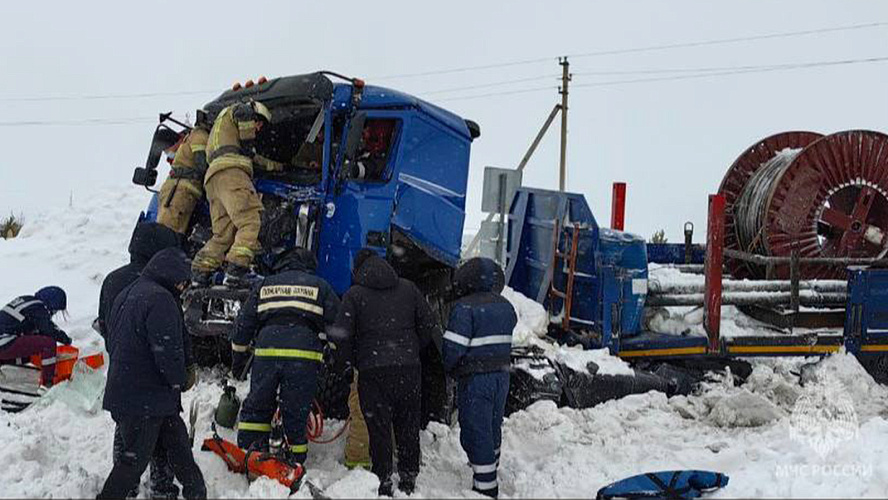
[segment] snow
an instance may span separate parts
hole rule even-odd
[[[814,359],[780,358],[752,360],[754,371],[745,384],[736,388],[728,377],[710,380],[692,395],[671,397],[655,392],[631,396],[583,410],[556,407],[552,402],[540,402],[509,417],[505,424],[500,480],[502,497],[592,497],[601,486],[634,474],[664,469],[699,468],[728,473],[731,483],[714,497],[885,497],[888,493],[888,389],[875,383],[851,355],[840,353],[808,367]],[[62,324],[85,352],[102,349],[101,339],[89,328],[97,306],[99,285],[105,274],[128,260],[126,248],[135,218],[147,202],[147,193],[137,188],[96,189],[92,196],[67,209],[30,216],[20,239],[0,241],[0,302],[54,283],[68,290],[70,319]],[[95,406],[101,386],[101,372],[94,377],[82,374],[68,387],[61,387],[21,414],[0,414],[0,497],[94,497],[110,470],[113,421]],[[210,497],[249,498],[286,497],[287,489],[271,481],[261,479],[249,485],[244,477],[230,474],[217,456],[199,450],[201,440],[209,436],[213,410],[222,392],[219,373],[203,369],[198,385],[182,397],[186,411],[194,400],[200,404],[194,455],[206,478]],[[432,423],[422,434],[423,465],[414,498],[482,498],[470,491],[471,472],[459,443],[459,428]],[[307,465],[308,478],[332,497],[373,497],[378,484],[374,475],[362,470],[348,471],[342,464],[343,440],[325,445],[311,444]],[[546,330],[545,310],[508,289],[504,294],[516,307],[520,319],[514,335],[518,344],[546,346],[547,354],[574,367],[593,361],[603,370],[627,371],[628,365],[602,352],[553,347],[543,340]],[[698,313],[685,310],[660,319],[660,326],[699,334]],[[763,327],[726,308],[724,329],[736,334],[760,333]],[[326,421],[325,435],[333,435],[343,422]],[[247,395],[247,383],[237,383],[239,397]],[[309,499],[308,487],[294,496]],[[669,279],[658,270],[651,279]],[[222,435],[231,438],[234,431],[222,430]]]

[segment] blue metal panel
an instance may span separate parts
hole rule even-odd
[[[580,225],[575,286],[571,315],[579,327],[597,330],[600,322],[599,299],[599,278],[595,257],[598,244],[599,227],[582,195],[526,188],[520,188],[516,193],[510,211],[509,234],[507,244],[508,258],[506,279],[510,286],[554,311],[562,311],[562,301],[558,298],[550,307],[548,293],[550,283],[563,292],[566,288],[566,269],[551,270],[555,221],[562,220],[564,224],[560,238],[560,252],[569,252],[573,222]]]
[[[849,273],[848,294],[848,303],[846,307],[845,338],[845,345],[847,350],[862,355],[884,355],[888,344],[888,269],[850,269]]]
[[[648,272],[646,247],[644,239],[640,236],[608,229],[601,229],[598,259],[601,266],[613,268],[615,284],[619,292],[618,299],[620,305],[621,315],[619,323],[620,331],[625,335],[634,335],[640,330],[647,285]]]
[[[621,339],[620,344],[620,350],[672,349],[696,347],[706,347],[708,344],[708,339],[703,336],[682,336],[678,335],[649,332],[645,332],[635,336]]]
[[[647,243],[647,249],[648,261],[651,263],[664,264],[685,264],[685,244],[679,244],[665,243],[661,244]],[[691,264],[703,264],[705,256],[705,246],[696,244],[692,246]]]
[[[467,184],[470,147],[470,141],[420,113],[412,113],[409,125],[404,127],[397,165],[397,186],[391,223],[433,258],[454,267],[459,262],[465,213],[465,196]]]

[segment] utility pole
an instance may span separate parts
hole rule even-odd
[[[567,56],[559,58],[559,63],[562,67],[562,83],[559,92],[562,96],[561,111],[561,136],[559,182],[559,191],[564,192],[566,188],[566,159],[567,137],[568,101],[568,93],[571,76],[569,72],[569,62]]]

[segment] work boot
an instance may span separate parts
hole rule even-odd
[[[495,487],[491,489],[482,490],[474,487],[472,489],[476,492],[494,499],[498,498],[498,487]]]
[[[409,496],[414,492],[416,483],[416,474],[402,474],[398,484],[398,489],[406,495]]]
[[[192,287],[210,287],[212,280],[213,272],[207,271],[201,271],[194,270],[192,273]]]
[[[234,264],[228,264],[226,268],[225,276],[223,280],[223,285],[233,288],[242,288],[248,286],[248,282],[245,278],[249,272],[249,268]]]
[[[391,477],[381,481],[378,490],[378,495],[380,496],[393,497],[393,485]]]

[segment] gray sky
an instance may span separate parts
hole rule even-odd
[[[480,225],[480,178],[484,165],[515,167],[556,101],[557,55],[760,35],[888,21],[888,2],[794,0],[726,2],[698,1],[463,1],[431,2],[374,0],[359,2],[172,2],[3,2],[0,11],[5,27],[0,33],[0,212],[34,213],[42,206],[65,206],[72,190],[75,204],[104,185],[139,193],[130,183],[132,168],[143,163],[157,112],[194,110],[235,81],[330,69],[421,96],[482,125],[482,137],[473,144],[467,227]],[[628,181],[627,229],[647,236],[662,226],[675,242],[686,219],[695,222],[702,238],[707,195],[715,190],[728,167],[747,146],[772,133],[796,128],[828,133],[857,127],[888,131],[887,62],[751,74],[582,88],[581,84],[680,75],[675,74],[582,75],[578,73],[786,64],[888,56],[888,26],[870,29],[660,51],[573,58],[568,153],[568,190],[584,193],[601,225],[609,224],[611,182]],[[554,126],[525,172],[526,185],[557,188],[558,128]],[[19,98],[198,91],[209,93],[146,98],[24,101]],[[383,78],[387,76],[536,59],[547,61],[490,69],[412,78]],[[145,119],[121,125],[98,124],[9,126],[19,122],[67,122],[87,119],[116,120]],[[432,93],[437,90],[527,78],[543,79],[474,90]],[[527,89],[550,85],[551,90],[458,100],[465,96]]]

